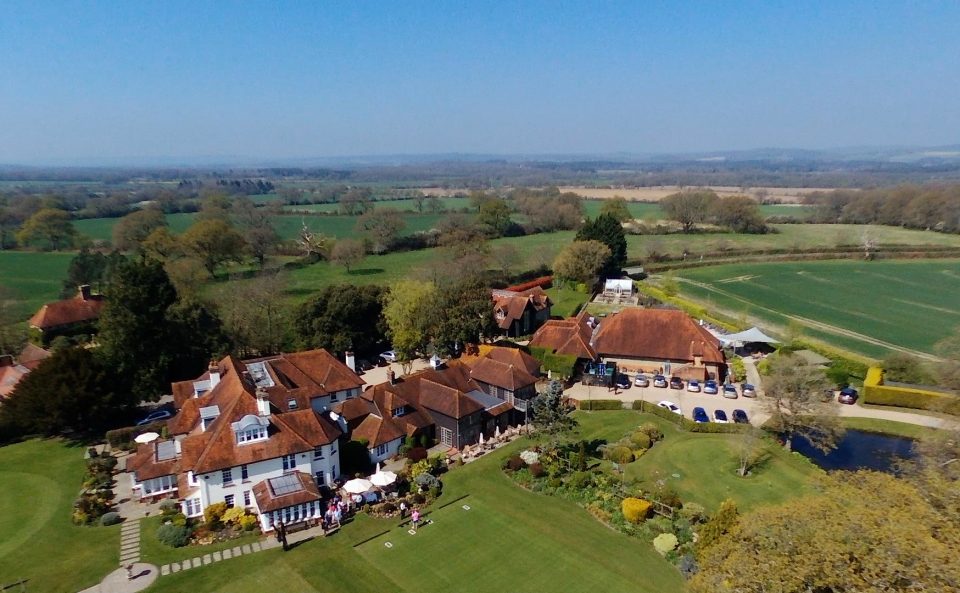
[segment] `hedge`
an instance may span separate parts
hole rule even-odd
[[[600,399],[593,399],[589,400],[580,400],[577,404],[578,409],[583,410],[618,410],[623,409],[623,404],[620,400]]]
[[[820,343],[807,341],[802,339],[797,339],[794,345],[797,349],[808,349],[832,360],[831,366],[835,368],[842,368],[847,371],[848,375],[860,379],[864,379],[871,365],[871,360],[864,357],[859,357],[855,355]]]
[[[894,406],[943,412],[955,415],[960,415],[960,397],[953,394],[923,389],[919,387],[915,387],[888,385],[883,385],[883,370],[877,367],[872,367],[867,371],[863,389],[863,403],[870,404]]]
[[[166,425],[166,421],[159,421],[147,425],[127,427],[106,431],[105,438],[110,445],[114,448],[132,444],[137,436],[149,432],[161,433]]]
[[[733,423],[718,423],[714,422],[702,423],[698,423],[685,417],[682,417],[666,409],[658,406],[653,403],[641,400],[637,400],[632,403],[632,409],[655,415],[665,419],[675,424],[679,424],[682,429],[690,432],[705,433],[733,433],[742,432],[749,425]]]
[[[572,377],[577,361],[577,357],[572,355],[564,355],[556,354],[545,348],[540,347],[530,346],[528,348],[532,356],[541,362],[542,369],[545,371],[551,371],[565,378]]]

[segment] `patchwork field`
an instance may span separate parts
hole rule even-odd
[[[868,261],[795,262],[762,264],[725,265],[685,271],[679,274],[682,294],[734,314],[743,314],[774,327],[784,327],[793,319],[805,326],[808,335],[869,356],[882,357],[895,350],[930,353],[935,343],[955,331],[960,324],[960,260],[894,261]]]
[[[0,286],[11,293],[14,301],[14,312],[18,317],[27,318],[46,302],[59,298],[60,293],[69,263],[75,254],[71,253],[57,253],[0,251]]]

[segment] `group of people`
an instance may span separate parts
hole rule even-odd
[[[322,519],[322,527],[326,530],[340,525],[344,517],[348,516],[351,511],[350,504],[338,495],[335,495],[330,501]]]
[[[413,531],[415,532],[421,519],[421,515],[420,511],[418,507],[413,507],[411,514],[411,523]],[[405,518],[408,508],[405,501],[400,501],[399,508],[401,519]]]

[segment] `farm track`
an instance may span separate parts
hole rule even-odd
[[[796,321],[805,326],[814,329],[907,354],[931,361],[937,362],[942,359],[929,353],[904,347],[847,329],[818,321],[801,316],[788,314],[775,310],[716,287],[708,283],[701,282],[678,276],[678,281],[696,286],[706,291],[715,293],[744,304],[751,308],[763,310],[773,315]],[[710,307],[725,315],[736,317],[737,313],[724,308],[713,303],[708,304],[693,297],[684,297],[699,304]],[[758,319],[754,317],[747,317],[750,322],[759,321],[766,325],[771,325],[767,319]],[[787,329],[783,326],[773,325],[772,331],[782,333]]]

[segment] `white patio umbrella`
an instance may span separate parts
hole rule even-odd
[[[375,473],[380,473],[381,469],[381,464],[378,462],[376,465]]]
[[[388,471],[379,471],[370,477],[370,482],[374,485],[380,487],[388,486],[396,481],[397,476],[394,472]]]
[[[479,436],[479,440],[478,442],[480,446],[483,446],[484,444],[484,436],[482,432],[481,432]]]
[[[343,489],[347,492],[353,494],[361,494],[367,492],[372,489],[373,485],[371,481],[366,479],[358,478],[350,480],[344,484]]]
[[[147,432],[137,436],[134,440],[138,443],[143,444],[152,442],[160,437],[160,434],[153,432]]]
[[[497,425],[495,429],[495,433],[494,436],[497,440],[498,439],[501,437],[501,431],[499,425]]]

